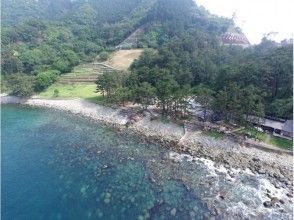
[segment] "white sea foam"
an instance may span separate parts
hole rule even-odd
[[[287,191],[287,190],[283,188],[279,188],[279,189],[274,186],[269,180],[262,178],[258,181],[260,181],[260,191],[263,192],[267,190],[271,191],[269,192],[270,196],[275,197],[279,198],[277,199],[282,199],[286,197]],[[266,199],[267,198],[266,195],[262,194],[261,197],[262,198]]]
[[[218,173],[224,173],[227,179],[228,179],[231,181],[235,181],[235,178],[232,178],[229,174],[229,170],[230,172],[230,173],[237,174],[242,170],[238,169],[230,169],[230,170],[221,165],[218,167],[215,166],[215,162],[209,159],[204,158],[194,157],[190,155],[186,154],[182,154],[174,152],[170,152],[169,154],[169,158],[176,162],[182,162],[184,159],[188,161],[189,162],[195,163],[199,163],[199,162],[203,164],[209,172],[211,174],[208,176],[218,176],[217,172]]]
[[[253,190],[255,195],[262,201],[268,201],[269,199],[270,198],[266,195],[268,194],[272,197],[276,197],[279,199],[284,199],[286,198],[287,190],[283,188],[277,188],[268,180],[262,177],[261,175],[252,173],[251,169],[246,168],[245,170],[237,169],[232,168],[228,169],[222,165],[218,167],[216,167],[214,162],[211,160],[203,158],[194,157],[190,155],[177,153],[175,152],[169,152],[169,158],[177,162],[182,162],[184,159],[192,163],[198,163],[200,162],[206,167],[210,174],[209,176],[218,176],[217,172],[218,173],[222,173],[227,175],[224,176],[230,181],[235,183],[236,179],[230,176],[233,174],[234,175],[238,175],[243,174],[251,176],[256,176],[257,179],[259,179],[260,187],[257,189],[250,187],[252,186],[248,186],[248,187],[249,192]],[[239,203],[236,208],[238,209],[241,208]],[[260,208],[262,209],[265,207],[261,204]],[[269,194],[267,191],[268,189],[270,192]]]

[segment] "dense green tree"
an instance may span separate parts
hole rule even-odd
[[[293,117],[293,99],[291,98],[288,98],[284,99],[275,99],[268,107],[267,105],[266,113],[271,116],[280,117],[278,118],[292,119]]]
[[[96,83],[97,85],[97,92],[101,92],[103,96],[110,96],[114,94],[116,89],[120,86],[121,86],[121,80],[118,72],[114,71],[109,73],[107,72],[102,74],[98,76]]]
[[[186,116],[188,104],[188,99],[191,94],[191,89],[189,85],[185,85],[183,86],[179,86],[176,90],[172,96],[172,109],[175,116],[178,117],[184,118]]]
[[[240,98],[241,91],[240,87],[235,83],[232,83],[217,93],[216,98],[214,104],[214,108],[215,112],[219,114],[224,120],[228,122],[233,121],[239,121],[243,118],[243,114],[241,104],[241,96]]]
[[[6,51],[1,58],[1,70],[2,74],[7,74],[5,75],[16,73],[22,72],[23,70],[23,64],[20,59],[16,56],[14,55],[12,51]]]
[[[13,74],[15,75],[11,75],[8,79],[9,87],[11,90],[11,94],[17,96],[28,97],[34,94],[34,77],[23,74]]]
[[[292,47],[287,46],[289,47],[281,47],[274,50],[270,52],[267,56],[265,61],[267,66],[269,67],[268,71],[264,72],[266,73],[266,82],[270,89],[271,87],[271,94],[272,98],[281,98],[292,94],[292,83],[290,79],[292,78],[293,65],[293,61],[291,55],[293,52]]]
[[[42,55],[42,52],[38,49],[34,49],[32,50],[28,50],[24,52],[24,53],[20,55],[20,58],[23,63],[23,71],[26,73],[31,73],[37,66],[41,65],[42,61],[41,59]]]
[[[156,89],[149,83],[147,82],[142,82],[144,83],[140,83],[136,88],[135,86],[134,93],[133,97],[135,101],[135,102],[140,103],[143,107],[143,109],[147,109],[149,105],[154,104],[155,94]]]
[[[157,52],[147,51],[132,66],[132,78],[141,83],[147,82],[154,86],[161,80],[162,74],[162,70],[169,72],[173,79],[181,86],[186,85],[195,86],[202,84],[208,88],[215,91],[215,96],[220,93],[224,93],[228,98],[227,108],[220,107],[215,109],[227,120],[243,120],[243,114],[264,115],[264,106],[266,106],[266,114],[268,115],[288,118],[289,114],[285,111],[283,116],[271,107],[276,99],[286,99],[291,100],[293,96],[292,91],[292,70],[293,66],[292,55],[292,45],[277,46],[277,44],[259,45],[246,49],[231,46],[227,47],[220,46],[213,37],[209,37],[204,33],[191,31],[171,39],[170,41],[162,45]],[[247,110],[242,102],[242,100],[251,105]],[[242,98],[244,93],[250,96]],[[290,101],[288,106],[292,106]]]
[[[174,92],[178,89],[179,85],[178,84],[169,73],[165,70],[164,69],[161,73],[162,75],[160,80],[155,84],[156,90],[156,94],[160,105],[162,110],[162,114],[164,115],[168,114],[171,110],[172,104],[172,99]]]
[[[261,97],[260,92],[258,89],[251,85],[248,86],[241,90],[241,103],[243,114],[245,115],[245,119],[248,119],[248,115],[252,115],[260,117],[264,117],[264,105]]]
[[[70,64],[68,60],[63,58],[57,58],[59,59],[55,60],[52,66],[55,70],[56,69],[62,73],[70,72],[72,68],[71,69]]]
[[[212,107],[214,96],[213,98],[214,93],[215,92],[206,86],[200,85],[198,86],[193,88],[193,91],[196,96],[195,99],[196,102],[200,103],[204,113],[204,121],[208,120],[207,119],[207,110],[211,109]]]
[[[113,101],[120,103],[121,103],[124,107],[126,102],[132,99],[132,92],[130,88],[128,87],[126,87],[122,86],[124,87],[119,87],[116,89],[112,98]]]
[[[65,58],[68,62],[70,67],[73,67],[79,63],[79,58],[78,56],[74,51],[70,50],[65,50],[64,52],[63,50],[62,57]]]

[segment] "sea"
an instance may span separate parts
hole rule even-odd
[[[18,105],[1,105],[1,220],[29,220],[64,219],[68,220],[97,219],[113,220],[176,219],[182,220],[189,219],[292,219],[292,203],[285,195],[284,189],[276,189],[269,181],[246,170],[228,170],[223,167],[216,167],[213,161],[207,159],[193,157],[173,151],[156,143],[152,143],[139,136],[102,125],[85,118],[60,111],[41,108],[35,108]],[[270,198],[266,196],[268,192],[285,200],[277,207],[266,207],[262,204]]]

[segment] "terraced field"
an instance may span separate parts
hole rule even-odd
[[[94,83],[96,80],[98,75],[107,72],[115,70],[115,69],[110,66],[107,65],[102,63],[91,63],[87,64],[83,64],[76,67],[74,69],[72,73],[65,74],[60,77],[58,81],[58,83],[62,84],[81,83]]]
[[[85,98],[94,99],[100,95],[96,92],[96,87],[95,82],[99,74],[101,74],[100,71],[95,71],[95,69],[88,66],[80,65],[74,68],[73,72],[60,76],[56,83],[55,83],[39,94],[40,97],[47,98]],[[53,92],[57,90],[58,92],[58,96]]]
[[[60,76],[56,83],[55,83],[39,94],[40,97],[49,98],[84,98],[94,100],[100,96],[96,91],[96,87],[95,82],[99,74],[101,74],[116,70],[127,70],[133,61],[138,58],[143,51],[142,49],[134,49],[132,50],[121,50],[114,52],[106,62],[100,63],[95,61],[91,63],[83,64],[75,67],[71,73],[65,74]],[[58,95],[55,94],[58,93]]]

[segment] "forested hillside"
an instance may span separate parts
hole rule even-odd
[[[220,37],[230,28],[236,28],[232,20],[215,16],[198,6],[191,0],[65,0],[61,1],[51,0],[8,0],[3,2],[2,9],[2,81],[9,82],[4,84],[14,95],[29,95],[43,90],[55,81],[58,75],[69,72],[77,64],[91,61],[100,53],[110,52],[131,33],[140,27],[144,30],[137,43],[138,48],[148,48],[138,61],[133,64],[130,71],[126,76],[122,77],[115,73],[100,77],[98,81],[98,89],[113,100],[119,102],[127,100],[135,101],[147,106],[156,99],[160,105],[163,113],[177,116],[179,110],[184,111],[187,106],[186,99],[195,94],[198,101],[207,109],[213,109],[218,115],[226,120],[242,121],[245,115],[271,116],[286,118],[292,118],[292,71],[293,65],[291,44],[281,46],[265,38],[260,45],[244,49],[237,46],[225,46],[221,44]]]
[[[67,59],[67,56],[63,56],[65,51],[73,51],[80,60],[88,61],[104,49],[114,46],[119,43],[128,35],[138,27],[143,17],[145,17],[153,5],[155,1],[139,0],[132,0],[120,1],[116,0],[108,1],[73,1],[67,0],[61,1],[28,1],[8,0],[3,4],[2,41],[4,60],[5,66],[11,66],[10,63],[15,63],[12,68],[2,68],[3,73],[23,72],[28,73],[39,68],[39,63],[41,66],[50,64],[62,72],[66,72],[70,67],[76,63],[71,59]],[[49,53],[49,57],[64,58],[63,67],[56,66],[52,60],[29,61],[23,51],[32,56],[37,56],[40,50],[42,54]],[[46,46],[50,47],[49,51],[45,49]],[[27,70],[28,65],[32,67]]]
[[[96,23],[107,22],[114,22],[119,21],[130,14],[133,10],[140,6],[144,6],[144,1],[140,0],[111,0],[113,1],[101,0],[98,1],[94,0],[26,0],[7,0],[2,3],[3,12],[2,17],[2,24],[5,25],[16,24],[24,21],[33,19],[54,20],[62,20],[66,17],[74,19],[78,19],[77,17],[80,10],[86,7],[91,7],[95,15],[91,21]],[[83,17],[85,14],[82,13],[80,16]],[[83,11],[84,13],[87,11]]]
[[[235,47],[224,47],[219,45],[217,39],[209,36],[204,33],[192,31],[175,38],[162,46],[158,52],[148,51],[138,61],[133,64],[131,78],[127,83],[132,83],[130,88],[134,87],[146,82],[158,92],[157,97],[162,101],[162,109],[165,111],[174,111],[178,107],[173,105],[183,102],[192,94],[197,96],[196,100],[208,109],[213,109],[223,118],[228,120],[242,120],[244,115],[255,115],[262,116],[266,115],[285,118],[292,118],[292,70],[293,66],[292,55],[292,45],[287,45],[279,47],[267,45],[272,43],[265,39],[260,45],[245,50]],[[163,94],[161,88],[165,88]],[[178,98],[178,102],[173,101]]]
[[[145,0],[107,1],[82,1],[84,0],[72,1],[67,0],[61,1],[33,1],[7,0],[3,5],[3,9],[2,36],[2,63],[1,68],[4,80],[12,82],[8,86],[13,86],[23,79],[27,79],[23,91],[22,95],[28,95],[35,91],[39,91],[39,88],[45,88],[54,82],[59,74],[70,72],[73,67],[79,63],[91,61],[95,57],[101,52],[105,50],[110,50],[140,25],[139,23],[152,6],[154,2]]]
[[[60,1],[52,0],[37,0],[39,1],[33,0],[6,0],[1,2],[2,4],[2,17],[1,21],[3,26],[13,25],[22,22],[33,19],[43,19],[54,20],[59,18],[66,14],[66,13],[72,9],[72,0],[58,0]]]

